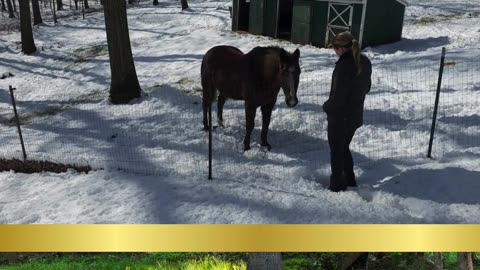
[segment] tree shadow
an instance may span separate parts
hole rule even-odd
[[[400,41],[391,44],[378,46],[372,48],[371,50],[381,54],[393,54],[399,52],[408,52],[412,53],[417,52],[423,52],[432,48],[442,47],[447,45],[451,42],[448,36],[442,36],[440,37],[431,37],[423,39],[409,39],[405,38]]]
[[[153,56],[137,56],[135,57],[135,61],[141,62],[145,62],[149,63],[154,62],[179,62],[177,61],[186,62],[197,63],[202,60],[203,56],[204,55],[196,54],[169,54],[171,55]]]
[[[414,198],[422,200],[429,200],[444,204],[480,204],[480,198],[477,191],[480,190],[480,182],[476,180],[480,179],[480,172],[468,170],[461,168],[449,167],[438,169],[411,169],[399,172],[393,176],[385,178],[374,186],[374,190],[379,190],[399,195],[406,198]]]

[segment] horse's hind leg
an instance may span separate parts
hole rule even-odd
[[[206,99],[204,95],[202,102],[203,116],[203,122],[204,130],[208,131],[209,130],[208,115],[208,110],[211,109],[212,102],[207,98]]]
[[[256,107],[245,104],[246,122],[246,134],[244,140],[244,151],[246,151],[250,149],[250,140],[251,134],[254,128],[256,112]]]
[[[275,104],[275,102],[272,103],[264,105],[261,106],[262,116],[262,120],[261,141],[261,146],[267,147],[268,150],[271,150],[271,145],[268,143],[267,138],[269,126],[271,118],[272,111]]]
[[[219,94],[217,104],[217,120],[218,124],[220,127],[224,127],[223,122],[223,108],[226,101],[226,97],[221,94]]]
[[[212,104],[215,99],[216,92],[214,87],[213,87],[211,82],[209,81],[208,77],[203,74],[202,75],[202,86],[203,90],[202,95],[202,100],[203,118],[203,122],[204,130],[209,130],[209,124],[211,124],[208,120],[208,110],[211,109]]]

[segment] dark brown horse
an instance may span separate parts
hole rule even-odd
[[[201,79],[203,91],[203,123],[205,130],[209,128],[207,113],[216,97],[218,91],[218,108],[217,117],[219,126],[223,126],[223,109],[226,99],[245,100],[246,128],[246,134],[244,140],[244,150],[250,150],[250,137],[254,127],[254,121],[257,108],[261,106],[262,116],[261,145],[271,149],[270,145],[267,140],[267,135],[272,111],[276,102],[280,87],[284,92],[286,105],[293,108],[298,103],[297,92],[301,70],[299,64],[300,52],[297,48],[293,54],[278,47],[256,47],[246,54],[242,53],[239,49],[231,46],[217,46],[210,49],[203,58],[201,69]]]

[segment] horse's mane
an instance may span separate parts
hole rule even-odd
[[[278,54],[279,57],[284,61],[289,61],[287,60],[291,55],[291,53],[290,53],[284,49],[278,46],[259,46],[252,49],[252,53],[254,51],[263,55],[267,54],[269,51],[273,51]]]

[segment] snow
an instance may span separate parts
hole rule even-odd
[[[108,101],[110,74],[103,12],[87,13],[85,19],[68,9],[56,25],[46,16],[44,25],[34,28],[34,38],[39,51],[29,57],[20,52],[20,34],[11,30],[2,32],[0,38],[0,74],[11,73],[15,76],[0,80],[0,158],[21,158],[21,149],[12,117],[8,85],[14,86],[28,158],[91,166],[96,170],[84,175],[76,172],[26,174],[0,171],[0,223],[16,224],[139,223],[267,223],[402,223],[480,223],[480,138],[480,62],[480,6],[467,1],[450,0],[432,1],[410,0],[406,12],[403,40],[396,43],[365,49],[364,53],[371,58],[374,66],[372,91],[367,97],[364,126],[358,130],[352,144],[359,186],[340,193],[327,191],[330,170],[325,116],[320,107],[328,96],[335,55],[329,50],[230,31],[229,0],[189,1],[191,9],[181,12],[177,2],[164,0],[156,7],[146,0],[127,8],[130,36],[137,73],[143,92],[143,97],[127,105],[111,105]],[[269,136],[273,151],[267,152],[259,146],[261,115],[257,113],[251,151],[243,153],[244,118],[242,102],[227,101],[224,113],[225,128],[218,128],[214,133],[213,181],[207,180],[207,133],[202,131],[199,71],[202,57],[208,49],[219,44],[233,45],[246,52],[256,46],[280,46],[291,52],[300,47],[302,72],[299,90],[299,104],[294,108],[287,107],[281,94],[272,115]],[[442,46],[447,48],[446,61],[456,63],[445,68],[432,160],[426,156]]]

